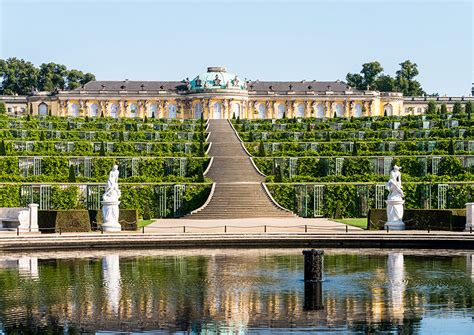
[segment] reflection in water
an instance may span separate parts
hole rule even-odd
[[[118,313],[120,297],[120,260],[118,254],[114,254],[112,255],[108,255],[103,257],[102,261],[104,286],[107,294],[108,306],[116,315]]]
[[[325,282],[307,285],[303,283],[304,269],[301,250],[288,249],[284,251],[262,250],[223,250],[211,254],[207,251],[188,252],[172,251],[158,251],[152,256],[138,256],[123,252],[98,257],[54,258],[40,256],[19,262],[17,257],[0,257],[0,332],[74,332],[161,330],[167,332],[214,333],[245,333],[266,330],[273,332],[338,330],[344,332],[377,333],[381,332],[422,333],[428,330],[425,320],[442,319],[443,324],[459,334],[469,333],[473,326],[472,298],[474,286],[472,279],[472,256],[466,267],[466,254],[454,256],[450,254],[435,257],[430,253],[424,254],[368,252],[326,251],[324,264]]]
[[[20,275],[29,276],[33,278],[38,278],[38,258],[36,257],[23,256],[18,259],[18,267]]]
[[[306,311],[319,310],[324,309],[323,302],[322,281],[318,281],[314,282],[306,281],[304,284],[304,310]]]
[[[467,254],[466,258],[467,262],[467,271],[471,278],[471,280],[474,284],[474,254]]]
[[[404,303],[403,301],[405,288],[404,279],[404,257],[402,253],[389,253],[387,260],[387,275],[389,282],[389,287],[390,291],[389,293],[390,299],[391,311],[393,319],[400,323],[402,323],[404,315]]]

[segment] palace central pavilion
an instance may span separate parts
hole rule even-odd
[[[255,119],[293,117],[313,117],[318,118],[371,116],[420,114],[424,112],[430,99],[447,103],[449,109],[454,102],[465,98],[413,97],[404,97],[401,93],[353,90],[350,86],[341,81],[246,81],[233,74],[227,72],[224,67],[208,67],[206,72],[197,76],[193,80],[171,81],[92,81],[72,91],[34,92],[27,96],[0,96],[0,100],[5,102],[9,114],[19,114],[30,113],[35,115],[107,117],[118,118],[130,117],[181,118],[200,118],[202,113],[206,119],[226,119],[236,117],[247,119]]]

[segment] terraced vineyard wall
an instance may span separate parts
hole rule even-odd
[[[0,120],[0,207],[19,207],[34,202],[39,204],[41,210],[58,209],[83,209],[96,210],[100,208],[100,200],[109,171],[114,164],[119,164],[121,192],[121,209],[138,209],[141,216],[147,218],[182,216],[202,205],[210,191],[211,182],[202,176],[210,161],[205,152],[207,148],[205,125],[202,120],[142,120],[90,119],[49,117],[35,118],[31,116],[16,118],[2,116]]]
[[[272,195],[279,204],[304,217],[365,217],[370,208],[384,208],[388,193],[385,187],[391,168],[396,164],[401,166],[406,208],[419,209],[429,209],[464,208],[466,202],[470,202],[474,193],[474,124],[470,115],[461,113],[456,115],[433,115],[325,120],[317,119],[233,120],[234,125],[260,171],[266,175],[266,184]]]

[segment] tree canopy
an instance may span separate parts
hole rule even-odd
[[[95,80],[95,76],[90,73],[84,73],[80,70],[72,69],[68,70],[65,65],[53,63],[43,63],[37,68],[30,62],[16,58],[9,58],[7,59],[0,59],[0,79],[1,83],[0,90],[0,94],[5,95],[25,95],[31,92],[33,88],[42,91],[52,91],[56,89],[67,90],[74,89],[90,81]]]
[[[359,90],[377,90],[383,92],[397,91],[402,93],[407,96],[419,96],[425,94],[419,82],[415,78],[419,73],[416,63],[412,63],[409,59],[399,64],[401,69],[397,71],[395,77],[383,73],[384,69],[378,61],[375,61],[363,64],[360,73],[347,73],[346,80],[349,85]]]

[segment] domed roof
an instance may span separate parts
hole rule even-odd
[[[227,89],[240,90],[246,90],[246,83],[235,75],[227,72],[225,67],[208,67],[207,72],[199,75],[190,82],[189,83],[189,90]]]

